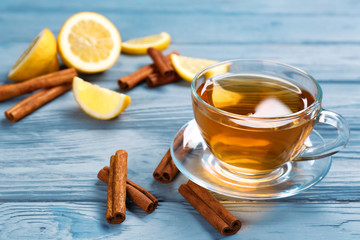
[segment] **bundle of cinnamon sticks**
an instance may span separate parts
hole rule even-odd
[[[187,184],[183,184],[179,187],[179,191],[182,196],[205,218],[213,227],[223,235],[232,235],[239,231],[241,227],[241,222],[227,210],[223,206],[209,191],[203,188],[189,180]]]
[[[125,150],[118,150],[115,155],[112,155],[110,161],[110,167],[106,166],[99,171],[97,176],[102,181],[108,185],[106,219],[109,224],[119,224],[126,220],[126,198],[130,199],[134,204],[138,206],[147,213],[151,213],[158,207],[158,201],[152,194],[142,187],[133,182],[127,178],[127,159],[128,155]],[[241,222],[222,206],[222,204],[207,190],[189,180],[186,184],[182,184],[179,188],[180,194],[217,230],[224,235],[232,235],[239,231],[241,227]],[[174,140],[175,144],[182,142],[182,138],[180,137]]]
[[[170,151],[170,147],[162,159],[159,163],[156,169],[154,170],[153,175],[154,179],[161,183],[168,183],[172,181],[178,173],[179,171],[176,166],[173,160]],[[188,154],[190,150],[191,149],[185,146],[183,146],[183,131],[178,134],[173,143],[174,152],[184,155]]]
[[[5,116],[8,120],[12,122],[16,122],[23,118],[54,99],[71,89],[72,85],[72,81],[75,76],[77,76],[77,71],[73,68],[62,70],[30,79],[23,82],[6,84],[0,86],[0,102],[5,100],[41,89],[41,90],[26,98],[6,111],[5,112]]]
[[[170,83],[179,80],[180,78],[172,66],[170,58],[171,54],[179,54],[178,52],[174,51],[169,54],[165,56],[158,50],[154,48],[150,47],[147,52],[152,59],[154,63],[152,64],[146,65],[142,67],[136,71],[128,75],[122,77],[117,80],[118,85],[120,89],[128,90],[133,88],[144,80],[149,87],[154,87]]]
[[[103,182],[108,184],[107,200],[107,204],[106,219],[110,224],[118,224],[124,221],[126,217],[126,198],[130,199],[134,204],[138,206],[147,213],[152,213],[156,209],[158,204],[158,200],[149,192],[144,188],[138,185],[127,178],[127,159],[128,155],[125,150],[118,150],[115,155],[111,156],[110,163],[110,167],[106,166],[100,170],[97,176]]]

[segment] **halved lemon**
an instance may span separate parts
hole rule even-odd
[[[53,34],[49,29],[45,28],[35,38],[15,63],[8,73],[8,78],[14,81],[22,81],[45,74],[56,71],[60,68],[59,63],[57,56],[57,49],[56,40]]]
[[[174,68],[180,77],[187,81],[191,82],[197,73],[199,72],[206,67],[213,64],[217,63],[217,61],[204,59],[194,58],[179,55],[173,54],[171,56],[171,61]]]
[[[76,101],[83,111],[92,117],[103,120],[106,120],[114,118],[124,111],[131,103],[131,98],[127,95],[110,90],[88,82],[78,77],[74,77],[73,82],[73,94]]]
[[[119,32],[113,23],[105,17],[97,13],[91,12],[80,12],[67,19],[61,28],[58,37],[59,53],[64,63],[69,67],[73,67],[80,72],[87,73],[95,73],[105,71],[114,65],[120,55],[121,47],[121,37]]]
[[[147,54],[147,49],[151,47],[158,49],[159,51],[163,51],[164,50],[169,46],[171,39],[170,35],[166,32],[161,32],[161,33],[153,35],[146,36],[144,37],[131,39],[122,43],[122,51],[123,53],[139,55],[143,54]]]

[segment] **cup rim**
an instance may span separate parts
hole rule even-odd
[[[321,88],[317,81],[310,75],[301,69],[285,63],[280,62],[271,60],[257,59],[229,59],[231,60],[222,61],[208,66],[196,74],[192,81],[191,85],[192,95],[199,101],[207,107],[216,112],[220,114],[240,119],[263,120],[268,120],[266,121],[273,120],[278,121],[282,119],[297,118],[300,116],[305,115],[309,111],[317,106],[321,103],[323,93]],[[318,92],[317,97],[312,104],[305,108],[297,112],[289,114],[283,116],[271,117],[263,117],[249,116],[237,114],[222,110],[211,105],[204,101],[197,93],[195,86],[195,82],[202,74],[210,69],[218,66],[235,62],[246,62],[244,61],[259,62],[263,62],[275,64],[287,67],[298,72],[299,72],[307,77],[314,82]]]

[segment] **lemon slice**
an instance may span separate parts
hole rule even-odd
[[[161,33],[153,35],[146,36],[141,38],[137,38],[131,39],[122,43],[122,51],[123,53],[140,55],[143,54],[147,54],[147,49],[151,47],[158,49],[160,51],[164,50],[169,46],[171,39],[170,35],[169,34],[165,32],[161,32]]]
[[[57,56],[57,49],[56,40],[53,34],[49,29],[45,28],[35,38],[15,63],[8,73],[8,78],[14,81],[22,81],[38,76],[59,70],[59,62]]]
[[[130,104],[131,98],[127,95],[113,91],[85,81],[82,79],[74,76],[73,85],[73,94],[76,101],[83,111],[89,115],[97,119],[106,120],[114,118],[124,111]]]
[[[216,80],[214,84],[212,92],[212,104],[217,108],[225,108],[231,106],[233,106],[240,102],[244,97],[242,94],[224,89]]]
[[[172,54],[171,57],[171,61],[174,68],[180,77],[187,81],[192,81],[196,74],[206,67],[213,64],[217,63],[217,61],[204,59],[194,58]]]
[[[59,53],[64,63],[69,67],[73,67],[80,72],[87,73],[95,73],[105,71],[114,65],[120,55],[121,47],[121,37],[119,32],[112,22],[103,16],[93,12],[80,12],[67,19],[61,28],[58,37]]]

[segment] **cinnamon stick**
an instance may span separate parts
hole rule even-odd
[[[158,200],[149,192],[144,188],[140,186],[128,179],[126,181],[126,195],[134,204],[138,206],[147,213],[151,213],[157,208],[158,204]],[[99,171],[98,175],[97,175],[100,180],[107,184],[108,183],[109,173],[109,168],[110,167],[106,166],[104,168]]]
[[[107,203],[106,220],[111,224],[120,224],[125,220],[126,216],[126,187],[127,165],[127,152],[124,150],[118,150],[115,155],[111,156],[110,163],[108,183]]]
[[[36,110],[54,99],[67,91],[72,87],[71,83],[66,83],[68,84],[63,84],[58,86],[46,89],[40,91],[35,93],[27,98],[26,98],[6,111],[5,112],[5,116],[8,120],[12,122],[16,122],[35,111]]]
[[[172,181],[178,173],[179,171],[173,161],[170,151],[170,149],[168,149],[168,150],[162,159],[153,173],[153,175],[154,179],[161,183],[168,183]],[[185,155],[189,153],[190,149],[182,144],[183,142],[183,130],[176,138],[174,141],[173,146],[176,153],[179,154]]]
[[[148,76],[156,71],[156,68],[154,64],[150,64],[144,66],[140,68],[136,71],[128,75],[122,77],[117,80],[118,85],[120,89],[128,90],[131,89],[144,80]],[[165,60],[170,63],[170,58],[171,54],[179,54],[176,50],[170,53],[170,54],[165,56]]]
[[[127,193],[129,198],[134,204],[138,206],[145,211],[145,212],[149,214],[151,213],[157,208],[158,204],[158,200],[149,192],[144,188],[138,185],[131,181],[131,180],[127,179]]]
[[[213,227],[223,235],[232,235],[239,231],[241,227],[241,222],[234,216],[230,212],[226,210],[220,202],[207,190],[201,187],[189,180],[187,184],[183,184],[179,187],[179,191],[182,196],[205,218]]]
[[[63,84],[72,82],[73,77],[77,76],[77,71],[73,68],[69,68],[71,69],[66,69],[51,73],[30,79],[22,82],[16,83],[5,84],[0,86],[0,102],[23,94],[32,92],[41,88],[48,88],[56,86]]]
[[[108,184],[109,176],[109,168],[110,167],[106,166],[104,167],[99,171],[97,175],[98,179],[107,184]]]
[[[161,76],[166,77],[171,77],[175,72],[170,62],[166,60],[164,56],[161,51],[157,50],[156,48],[150,47],[147,51],[148,54],[152,59],[156,68],[159,72]]]
[[[174,72],[172,75],[168,76],[162,76],[161,74],[157,73],[150,74],[145,80],[145,81],[149,88],[150,87],[154,87],[166,84],[173,82],[174,82],[180,79],[179,75],[178,74]]]
[[[178,173],[179,171],[176,166],[172,159],[170,151],[170,149],[168,149],[168,150],[162,159],[153,173],[153,175],[154,179],[161,183],[168,183],[172,181]]]
[[[149,75],[154,72],[155,72],[155,69],[153,64],[149,65],[146,65],[142,67],[136,71],[120,78],[117,81],[118,85],[120,89],[128,90],[133,88],[141,82]]]

